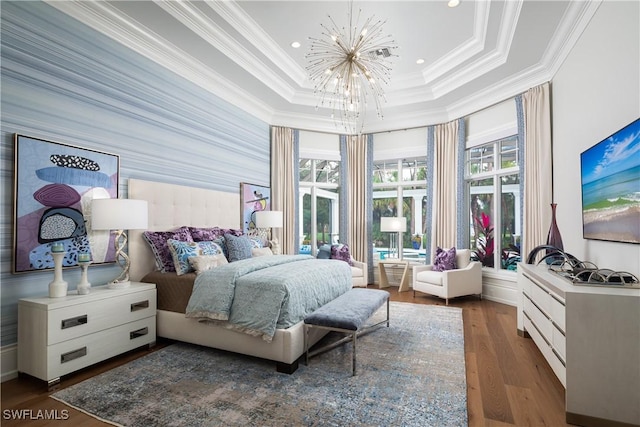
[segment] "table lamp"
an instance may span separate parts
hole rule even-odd
[[[121,266],[122,270],[121,274],[107,285],[108,288],[115,289],[130,287],[129,273],[130,261],[125,249],[127,242],[127,237],[124,230],[141,229],[146,229],[148,225],[148,208],[147,201],[130,199],[96,199],[92,200],[91,225],[92,230],[112,230],[115,235],[114,244],[116,261]]]
[[[283,211],[269,211],[265,210],[263,211],[257,211],[255,215],[256,228],[264,230],[268,232],[268,240],[271,240],[271,230],[274,228],[283,228]]]

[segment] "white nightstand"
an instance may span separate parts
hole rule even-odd
[[[65,297],[57,298],[27,298],[19,300],[18,313],[18,371],[46,381],[50,388],[58,383],[62,376],[141,346],[154,344],[156,339],[156,293],[155,284],[131,282],[131,287],[124,289],[109,289],[105,286],[92,287],[90,295],[79,295],[74,290]]]

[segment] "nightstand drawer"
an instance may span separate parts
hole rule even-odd
[[[155,342],[156,338],[156,318],[153,316],[102,331],[87,337],[79,337],[49,347],[47,361],[47,378],[41,378],[48,381],[91,365],[98,362],[136,348]]]
[[[111,327],[141,319],[154,315],[156,310],[156,294],[155,290],[144,291],[120,295],[97,301],[73,305],[54,310],[49,313],[48,326],[47,344],[50,345],[100,331]]]

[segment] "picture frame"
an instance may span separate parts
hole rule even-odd
[[[583,239],[610,241],[622,243],[640,244],[640,201],[637,196],[640,188],[640,137],[640,117],[586,150],[580,154]]]
[[[93,264],[115,263],[115,250],[113,246],[113,235],[109,230],[93,231],[90,226],[91,210],[91,201],[96,198],[118,198],[120,160],[118,155],[23,135],[15,133],[14,138],[14,179],[13,252],[12,273],[50,270],[55,267],[51,253],[53,243],[65,252],[62,267],[78,266],[78,253],[90,253]]]
[[[271,210],[271,206],[270,187],[242,182],[240,184],[240,209],[242,230],[246,235],[255,232],[255,212],[263,210]]]

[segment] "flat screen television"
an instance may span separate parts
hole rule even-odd
[[[581,153],[581,175],[583,234],[584,239],[602,240],[640,244],[640,120],[639,118],[585,151]]]

